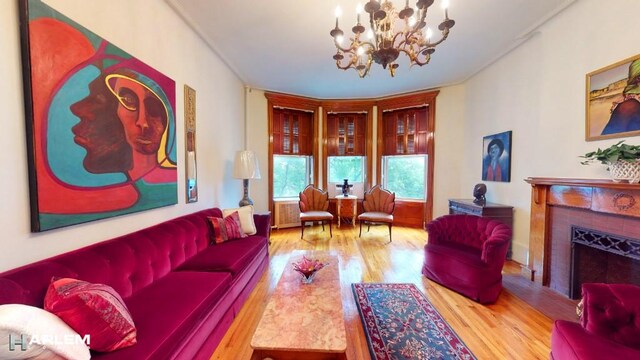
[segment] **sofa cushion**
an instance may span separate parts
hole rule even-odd
[[[184,263],[178,270],[205,271],[224,271],[229,272],[234,276],[239,273],[256,257],[258,253],[266,248],[267,244],[266,239],[260,236],[253,235],[245,238],[232,240],[207,248]]]
[[[222,210],[223,217],[226,217],[234,212],[238,212],[239,217],[241,226],[245,234],[252,235],[256,234],[257,230],[254,221],[254,208],[252,205],[248,205],[238,208],[230,209],[226,209]]]
[[[136,344],[136,328],[123,300],[115,290],[109,286],[102,284],[94,284],[70,278],[63,278],[51,282],[45,297],[44,308],[59,317],[81,335],[89,334],[91,338],[90,346],[92,350],[108,352]]]
[[[170,358],[173,351],[181,346],[184,339],[190,337],[194,328],[197,328],[203,316],[215,306],[228,290],[231,278],[229,274],[225,273],[193,272],[181,271],[183,272],[173,272],[156,281],[125,300],[138,329],[138,343],[134,346],[110,353],[101,354],[95,359],[157,359]]]
[[[90,360],[90,350],[80,339],[85,338],[76,332],[60,318],[53,314],[40,308],[21,304],[6,304],[0,306],[0,359],[56,359],[79,360]],[[10,344],[10,337],[12,337],[13,349]],[[74,340],[66,342],[67,338]]]
[[[243,231],[241,227],[238,212],[234,212],[223,218],[213,217],[207,217],[212,226],[212,238],[211,242],[214,244],[219,244],[230,239],[243,238],[247,236]]]

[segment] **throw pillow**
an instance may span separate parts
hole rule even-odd
[[[44,308],[58,316],[73,329],[81,334],[89,334],[91,340],[89,346],[91,350],[106,352],[115,350],[136,344],[137,331],[130,314],[124,302],[117,292],[108,285],[91,283],[71,278],[53,279],[45,296]]]
[[[243,232],[248,235],[253,235],[257,232],[253,217],[254,209],[252,205],[247,205],[249,206],[244,206],[239,208],[231,209],[223,209],[223,216],[227,216],[232,213],[236,211],[238,212]]]
[[[76,332],[57,316],[40,308],[21,304],[6,304],[0,306],[0,359],[54,359],[87,360],[91,357],[89,349],[83,341],[83,337]],[[90,337],[89,341],[94,340]]]
[[[223,218],[209,217],[209,221],[211,222],[213,228],[213,232],[212,243],[218,244],[231,239],[239,238],[243,238],[247,236],[242,230],[239,216],[238,212],[234,212]]]

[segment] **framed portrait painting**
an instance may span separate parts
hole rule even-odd
[[[586,141],[633,136],[640,135],[640,54],[592,72],[586,75]]]
[[[177,176],[175,98],[175,81],[38,0],[20,0],[22,59],[29,170],[32,231],[42,231],[145,210],[177,203]]]
[[[508,131],[483,137],[483,150],[482,173],[482,180],[487,181],[506,182],[510,182],[511,147],[512,131]]]

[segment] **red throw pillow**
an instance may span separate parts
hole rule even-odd
[[[213,227],[213,233],[212,242],[217,244],[221,243],[230,239],[243,238],[247,236],[242,230],[240,223],[239,213],[236,211],[224,218],[208,217]]]
[[[95,284],[71,278],[53,279],[45,295],[44,309],[58,316],[81,336],[90,335],[90,341],[89,348],[96,351],[108,352],[136,344],[137,331],[130,314],[124,302],[117,292],[110,286],[102,284]]]

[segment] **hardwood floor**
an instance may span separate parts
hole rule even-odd
[[[278,281],[291,253],[296,250],[325,250],[340,257],[341,285],[348,345],[347,358],[351,360],[370,359],[366,340],[352,293],[351,284],[355,282],[388,282],[416,284],[478,359],[549,359],[550,335],[553,320],[505,289],[495,304],[483,306],[422,277],[423,250],[427,235],[424,230],[398,227],[393,227],[393,242],[389,243],[386,226],[372,226],[369,233],[363,232],[362,239],[358,238],[357,228],[343,225],[341,229],[335,228],[330,240],[328,229],[324,233],[319,225],[305,231],[305,240],[300,240],[300,228],[279,230],[272,233],[270,250],[271,258],[269,267],[211,358],[227,360],[250,359],[252,352],[250,341],[269,297]],[[518,264],[510,262],[504,272],[514,274],[520,270]]]

